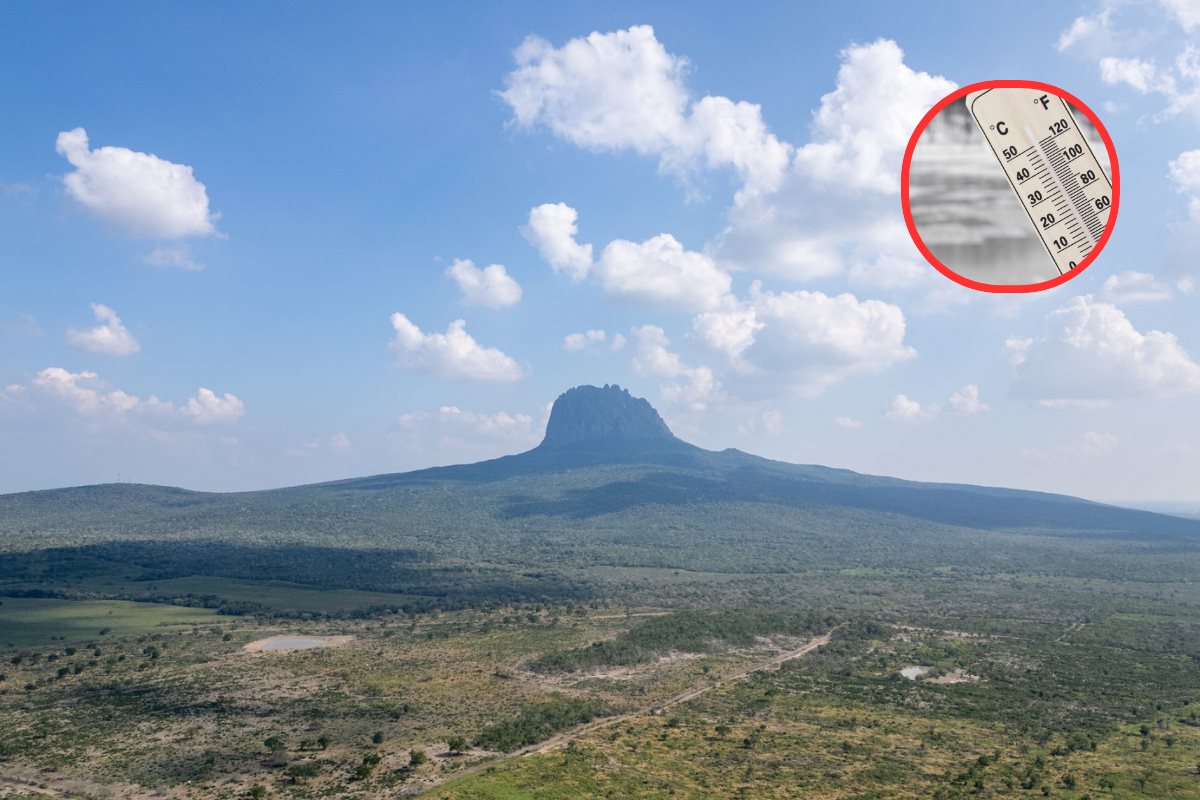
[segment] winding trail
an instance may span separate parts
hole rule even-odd
[[[646,715],[660,715],[668,709],[695,699],[710,691],[733,683],[758,672],[775,670],[788,661],[805,656],[829,643],[834,632],[843,626],[838,625],[828,633],[811,640],[799,647],[699,684],[659,702],[649,704],[619,715],[600,718],[563,731],[546,740],[489,760],[483,760],[450,775],[438,776],[421,787],[419,794],[424,794],[447,783],[459,780],[524,756],[546,754],[565,746],[571,741],[581,736]]]

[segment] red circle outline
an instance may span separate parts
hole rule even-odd
[[[945,276],[961,285],[981,291],[997,293],[1023,293],[1040,291],[1060,285],[1072,279],[1089,267],[1104,249],[1115,226],[1119,207],[1120,189],[1120,174],[1117,156],[1111,137],[1102,122],[1089,107],[1073,95],[1051,84],[1021,80],[992,80],[970,84],[949,94],[930,109],[919,122],[906,147],[901,173],[901,204],[906,225],[915,245],[929,263]],[[960,275],[942,263],[936,258],[921,238],[912,216],[909,197],[909,183],[911,162],[918,140],[933,119],[950,104],[972,92],[996,88],[1020,88],[1041,90],[1065,99],[1084,114],[1096,128],[1106,148],[1111,166],[1112,204],[1108,221],[1095,249],[1085,257],[1081,263],[1068,272],[1046,281],[1028,284],[992,284],[980,282]]]

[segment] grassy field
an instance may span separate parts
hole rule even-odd
[[[135,635],[174,631],[212,623],[216,613],[207,609],[122,601],[72,601],[56,599],[4,597],[0,599],[0,651],[51,645],[56,642],[77,644]]]

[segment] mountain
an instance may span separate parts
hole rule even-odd
[[[957,484],[915,482],[819,466],[782,463],[735,450],[707,451],[675,437],[651,404],[616,386],[579,386],[562,394],[552,408],[544,441],[531,451],[475,463],[266,491],[220,494],[144,485],[101,485],[0,496],[0,573],[30,575],[31,565],[5,567],[2,550],[51,553],[38,575],[61,568],[63,558],[97,573],[117,569],[156,575],[269,575],[305,583],[385,589],[400,586],[450,594],[462,587],[464,569],[496,593],[526,581],[561,588],[563,570],[581,567],[666,568],[741,574],[871,568],[889,570],[1035,571],[1091,577],[1142,570],[1150,581],[1178,567],[1170,554],[1200,550],[1200,522],[1045,493]],[[374,562],[345,554],[366,548],[386,554]],[[1129,553],[1154,559],[1131,561]]]
[[[677,441],[657,411],[643,398],[633,398],[627,390],[615,385],[606,385],[602,388],[587,386],[574,387],[559,396],[553,406],[541,448],[560,448],[582,443],[621,442],[632,445],[656,443],[673,443]]]

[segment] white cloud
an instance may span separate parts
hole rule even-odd
[[[187,271],[200,271],[204,270],[204,264],[197,261],[193,258],[187,248],[179,247],[155,247],[143,260],[148,265],[160,268],[172,268]]]
[[[1170,286],[1157,280],[1151,275],[1135,271],[1127,271],[1107,277],[1100,292],[1106,300],[1115,303],[1149,302],[1170,300],[1174,293]]]
[[[1154,62],[1135,58],[1104,57],[1100,60],[1099,65],[1102,80],[1109,85],[1126,84],[1143,94],[1158,91],[1170,92],[1174,90],[1174,85],[1169,75],[1161,76]]]
[[[737,361],[745,350],[755,343],[755,334],[766,325],[759,321],[753,304],[735,303],[721,310],[706,312],[696,316],[693,321],[693,328],[698,337],[710,347]]]
[[[88,352],[116,356],[127,356],[139,352],[140,345],[113,310],[105,305],[93,303],[91,308],[96,319],[100,324],[87,330],[80,330],[72,327],[68,329],[66,336],[68,343],[74,348]]]
[[[450,457],[468,460],[490,457],[537,444],[543,432],[531,415],[504,411],[489,413],[474,412],[451,405],[439,407],[436,412],[418,411],[401,414],[397,421],[397,433],[407,449],[425,450],[436,454],[443,464],[447,459],[447,453],[455,454]]]
[[[863,426],[862,422],[849,417],[839,416],[834,418],[834,424],[844,429],[853,430],[861,429]]]
[[[1174,334],[1155,330],[1139,332],[1118,307],[1080,295],[1047,316],[1044,334],[1035,339],[1012,339],[1008,349],[1016,353],[1013,392],[1019,396],[1048,401],[1103,400],[1142,396],[1159,396],[1200,390],[1200,368],[1182,347]]]
[[[200,387],[194,397],[191,397],[181,411],[198,424],[206,424],[229,421],[239,418],[244,415],[244,404],[239,398],[229,392],[219,396],[210,389]]]
[[[770,436],[778,436],[784,432],[784,418],[781,411],[775,409],[762,412],[752,416],[739,423],[736,428],[737,432],[743,436],[766,434]]]
[[[1189,215],[1196,220],[1200,220],[1200,150],[1192,150],[1181,153],[1179,157],[1169,162],[1169,175],[1176,184],[1179,191],[1189,194]]]
[[[351,442],[345,433],[339,432],[326,439],[312,439],[286,449],[284,454],[294,458],[306,457],[327,450],[339,454],[347,453],[351,448]]]
[[[619,239],[607,244],[594,269],[607,294],[642,302],[696,311],[715,308],[730,291],[731,277],[716,267],[712,259],[703,253],[688,251],[672,235],[663,233],[639,244]]]
[[[1200,3],[1195,0],[1160,0],[1162,6],[1170,12],[1184,31],[1189,33],[1200,24]]]
[[[972,415],[984,412],[990,409],[990,405],[981,401],[979,387],[975,384],[968,384],[951,395],[945,407],[952,413],[963,415]]]
[[[521,233],[539,252],[555,271],[564,272],[577,281],[586,278],[592,264],[592,244],[578,244],[575,239],[577,232],[577,211],[564,203],[542,204],[531,209],[527,225],[521,227]]]
[[[903,51],[893,40],[880,39],[871,44],[848,46],[843,52],[835,90],[825,95],[814,117],[812,141],[797,150],[795,162],[801,172],[822,182],[892,194],[899,190],[899,159],[910,136],[921,116],[940,99],[955,89],[957,85],[942,77],[915,71],[905,64]]]
[[[463,302],[468,305],[480,305],[492,308],[500,308],[515,305],[521,299],[522,293],[521,287],[507,272],[503,265],[494,264],[481,269],[476,267],[471,260],[456,259],[446,271],[446,275],[452,278],[463,293]]]
[[[1160,66],[1155,58],[1105,56],[1098,61],[1102,79],[1109,85],[1127,85],[1142,95],[1157,95],[1167,100],[1167,106],[1153,117],[1153,121],[1161,121],[1185,113],[1200,120],[1200,51],[1190,41],[1181,48],[1172,62]],[[1154,51],[1159,52],[1166,50],[1169,45],[1161,43]]]
[[[403,314],[396,312],[390,318],[395,335],[389,347],[400,354],[401,365],[422,368],[442,377],[503,381],[518,380],[523,372],[514,360],[497,348],[482,346],[465,331],[465,321],[460,319],[452,322],[445,333],[424,333]]]
[[[932,415],[916,401],[909,398],[903,394],[897,394],[884,414],[887,419],[898,421],[911,421],[928,418]]]
[[[814,291],[768,292],[757,281],[752,284],[748,298],[740,301],[727,296],[719,309],[697,315],[693,320],[694,339],[725,357],[725,363],[736,374],[726,381],[731,392],[745,396],[766,394],[783,387],[804,396],[814,395],[853,374],[875,372],[916,356],[915,350],[904,343],[906,324],[900,307],[877,300],[860,300],[850,293],[833,296]]]
[[[662,328],[654,325],[644,325],[633,330],[637,346],[634,359],[634,369],[641,374],[673,379],[674,383],[662,385],[661,392],[664,400],[683,409],[691,411],[703,411],[719,393],[720,387],[711,369],[703,366],[693,367],[684,364],[679,355],[669,350],[670,342]]]
[[[1060,34],[1057,44],[1057,48],[1060,52],[1064,52],[1072,48],[1085,43],[1108,43],[1107,33],[1111,14],[1107,9],[1094,16],[1084,16],[1076,17],[1068,28]]]
[[[215,233],[214,223],[216,216],[211,213],[205,186],[194,178],[192,167],[167,161],[154,155],[113,146],[90,149],[87,132],[81,127],[57,135],[56,150],[76,168],[64,177],[64,184],[69,195],[100,217],[136,235],[152,238],[170,239]]]
[[[797,150],[792,165],[776,191],[738,199],[729,213],[729,224],[710,248],[720,267],[777,275],[800,283],[850,272],[852,284],[925,297],[920,310],[941,311],[970,297],[970,290],[954,286],[932,270],[919,255],[895,209],[903,151],[918,121],[936,101],[954,88],[952,81],[909,68],[897,43],[885,39],[844,49],[834,90],[824,95],[814,114],[811,140]]]
[[[575,239],[577,214],[574,209],[560,203],[542,205],[531,210],[529,224],[521,231],[556,270],[565,271],[578,281],[593,273],[608,294],[641,303],[666,306],[695,311],[715,308],[730,291],[732,281],[729,274],[718,268],[711,257],[703,253],[686,250],[671,234],[663,233],[640,243],[617,239],[607,244],[596,264],[592,264],[592,245],[579,245]]]
[[[860,300],[848,293],[832,296],[813,291],[765,292],[757,282],[752,286],[749,301],[762,328],[756,335],[755,343],[743,351],[743,357],[760,368],[791,377],[803,393],[816,393],[852,374],[878,371],[915,357],[916,351],[904,343],[906,327],[903,313],[898,306],[877,300]]]
[[[684,82],[687,59],[669,53],[656,38],[652,27],[644,25],[608,33],[595,33],[571,40],[558,49],[539,37],[530,37],[513,53],[518,67],[505,78],[506,89],[499,94],[512,108],[515,123],[523,127],[543,126],[559,137],[585,149],[600,151],[630,150],[659,158],[660,168],[685,177],[701,167],[731,167],[741,177],[745,194],[769,190],[776,186],[787,166],[793,148],[770,133],[757,105],[709,95],[693,103]]]
[[[1088,431],[1082,436],[1081,448],[1085,455],[1096,457],[1104,455],[1114,449],[1119,444],[1119,439],[1115,435],[1108,433]]]
[[[240,399],[229,393],[219,396],[203,386],[181,409],[168,401],[163,401],[154,396],[144,399],[108,385],[94,372],[88,371],[73,373],[60,367],[49,367],[36,374],[31,382],[33,388],[65,405],[80,417],[96,420],[111,420],[134,419],[159,423],[182,421],[202,425],[217,422],[229,422],[244,415],[244,405]]]
[[[884,415],[887,419],[904,422],[921,421],[930,421],[938,418],[945,412],[962,416],[975,415],[989,410],[990,406],[981,400],[979,387],[975,384],[968,384],[951,395],[945,403],[931,403],[926,406],[902,393],[896,395]]]
[[[563,343],[564,349],[569,352],[592,351],[606,351],[615,352],[623,349],[626,343],[626,338],[621,334],[617,333],[610,338],[603,329],[591,329],[583,332],[571,333],[564,337]]]

